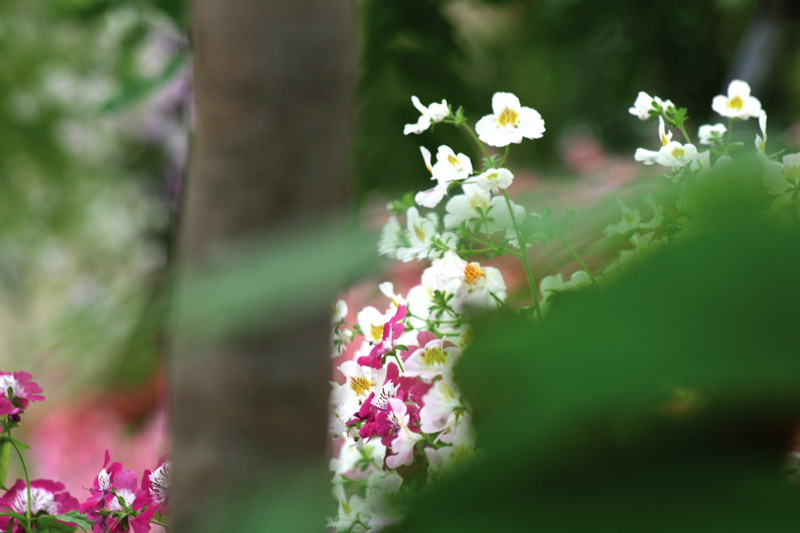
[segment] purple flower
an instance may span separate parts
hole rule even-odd
[[[51,515],[60,515],[79,508],[79,502],[67,492],[63,492],[65,487],[62,483],[49,480],[33,480],[30,487],[30,500],[31,512],[34,516],[42,512]],[[27,514],[28,504],[28,491],[24,480],[20,479],[0,498],[0,509],[7,509],[23,515]],[[9,516],[1,516],[0,521],[0,530],[7,532],[10,520]],[[18,524],[11,529],[15,533],[23,533],[22,525]]]

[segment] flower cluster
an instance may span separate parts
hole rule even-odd
[[[631,263],[690,233],[694,214],[686,186],[722,170],[747,152],[745,143],[733,141],[733,128],[739,122],[757,117],[759,130],[754,140],[756,157],[762,161],[764,193],[774,197],[771,211],[800,223],[800,153],[784,155],[781,160],[767,154],[766,114],[744,81],[734,80],[725,95],[714,97],[711,108],[728,122],[702,125],[697,129],[698,145],[694,144],[687,130],[688,113],[670,100],[640,92],[629,112],[641,120],[658,121],[658,149],[638,148],[633,159],[647,165],[664,167],[671,201],[649,194],[635,204],[616,198],[623,217],[604,226],[609,248],[620,250],[609,260],[595,266],[595,274],[565,236],[571,213],[559,217],[546,208],[537,214],[512,201],[507,191],[516,177],[506,166],[510,145],[543,136],[545,124],[537,110],[522,106],[516,95],[496,92],[492,100],[492,112],[479,119],[472,130],[461,107],[454,111],[445,101],[424,108],[416,97],[411,98],[421,115],[417,123],[407,125],[404,133],[422,133],[437,122],[462,128],[485,156],[479,166],[468,155],[448,146],[437,147],[435,164],[430,150],[422,145],[423,162],[435,186],[389,204],[392,213],[380,234],[378,253],[404,263],[421,262],[418,281],[406,290],[396,291],[393,282],[378,286],[385,299],[381,307],[367,306],[351,317],[346,303],[340,300],[334,308],[333,331],[334,357],[339,357],[337,380],[332,382],[330,430],[337,451],[330,463],[338,509],[328,524],[338,531],[377,531],[398,519],[403,495],[439,478],[465,459],[477,453],[470,406],[454,381],[454,369],[471,339],[470,319],[473,310],[507,309],[535,322],[546,320],[563,292],[601,289],[604,282]],[[528,256],[533,245],[560,241],[574,262],[537,279]],[[503,154],[491,154],[489,147],[504,148]],[[528,284],[506,283],[506,279],[526,280]]]
[[[85,514],[91,522],[94,532],[123,533],[131,530],[137,533],[145,533],[151,530],[151,520],[161,524],[167,513],[167,491],[169,484],[170,462],[166,457],[162,457],[155,471],[145,470],[140,487],[137,480],[135,471],[124,469],[122,463],[116,462],[109,465],[111,455],[106,451],[105,461],[102,468],[96,477],[90,490],[92,496],[80,505],[80,512]]]
[[[22,463],[25,479],[19,479],[0,498],[0,530],[17,533],[25,533],[36,530],[65,532],[90,529],[95,533],[121,533],[126,532],[145,533],[151,530],[151,523],[167,527],[167,495],[169,484],[170,462],[163,456],[153,472],[145,471],[139,487],[136,474],[118,462],[110,464],[110,455],[107,450],[104,465],[94,480],[88,499],[82,503],[66,491],[63,483],[51,480],[30,480],[26,463],[22,452],[27,446],[12,436],[12,430],[18,426],[23,412],[31,401],[42,401],[41,389],[28,372],[0,372],[0,424],[2,431],[0,438],[0,456],[9,457],[12,447]],[[0,462],[0,487],[4,484],[8,466],[8,459]]]
[[[626,235],[634,248],[622,251],[616,260],[606,267],[603,274],[611,274],[632,259],[648,255],[683,234],[692,227],[693,215],[690,202],[686,196],[688,189],[687,185],[730,167],[740,157],[754,157],[760,162],[762,169],[761,181],[766,194],[772,197],[771,212],[784,220],[800,221],[800,153],[787,154],[778,159],[778,154],[767,155],[767,115],[758,99],[751,95],[751,88],[744,80],[734,80],[728,85],[727,95],[718,95],[712,98],[711,110],[726,119],[728,123],[702,124],[697,129],[699,148],[694,144],[686,127],[688,117],[687,109],[677,107],[670,101],[640,93],[629,112],[641,120],[658,120],[658,132],[661,148],[657,150],[638,148],[633,158],[647,165],[659,164],[667,169],[665,175],[676,187],[677,199],[674,203],[661,205],[651,196],[645,196],[645,202],[651,215],[646,222],[638,209],[632,209],[619,200],[623,216],[619,223],[610,225],[604,230],[609,236]],[[753,137],[754,152],[747,143],[734,138],[734,126],[751,118],[758,119],[758,131]],[[683,138],[684,143],[672,139],[678,132]]]
[[[528,246],[547,225],[542,216],[531,212],[511,200],[506,190],[514,183],[514,175],[505,165],[510,145],[541,137],[545,128],[539,112],[521,105],[519,99],[511,93],[494,94],[491,113],[477,121],[474,131],[467,123],[461,108],[454,111],[444,102],[424,108],[416,97],[411,99],[422,115],[417,123],[406,125],[405,133],[420,133],[436,122],[463,128],[486,156],[479,170],[469,156],[448,146],[438,146],[434,163],[430,149],[421,146],[424,165],[435,185],[392,205],[393,214],[384,226],[378,247],[381,254],[406,263],[422,261],[417,285],[396,293],[393,282],[382,283],[379,288],[386,299],[382,308],[366,306],[348,321],[348,305],[342,300],[334,306],[333,356],[348,355],[337,367],[338,379],[332,383],[330,431],[339,452],[330,462],[338,511],[328,524],[339,531],[375,531],[397,520],[399,497],[411,487],[434,480],[475,453],[470,409],[454,380],[454,368],[472,336],[468,320],[471,311],[509,307],[506,281],[501,269],[486,262],[504,256],[521,260],[531,283],[533,279],[527,259]],[[532,288],[534,300],[528,315],[542,315],[537,288]],[[491,156],[486,146],[506,148],[503,157]],[[447,198],[442,210],[431,212]]]

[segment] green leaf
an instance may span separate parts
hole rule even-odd
[[[122,86],[118,92],[110,98],[101,106],[100,111],[102,113],[117,111],[125,108],[137,101],[149,95],[169,82],[177,74],[187,61],[188,55],[175,55],[159,75],[149,78],[140,78],[132,80]]]
[[[0,489],[5,490],[9,490],[5,485],[8,469],[9,468],[12,445],[9,437],[2,437],[0,440]]]
[[[476,428],[482,442],[481,458],[467,470],[455,472],[420,494],[409,511],[406,522],[388,531],[528,531],[534,516],[537,531],[759,531],[768,516],[770,531],[796,530],[798,488],[787,483],[781,467],[797,425],[800,329],[800,276],[800,231],[795,227],[780,227],[763,221],[763,215],[747,207],[752,200],[745,182],[740,188],[731,174],[694,203],[703,231],[669,247],[614,280],[604,290],[573,293],[536,325],[504,315],[486,316],[476,323],[474,340],[456,367],[456,379],[473,411]],[[688,411],[674,411],[675,390],[686,389],[703,402],[689,402]]]
[[[92,523],[85,514],[83,514],[76,510],[74,510],[64,514],[52,516],[52,518],[66,522],[74,523],[83,530],[92,530]]]

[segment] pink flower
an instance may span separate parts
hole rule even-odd
[[[383,364],[383,356],[393,350],[396,341],[405,329],[405,325],[400,322],[405,318],[407,311],[407,305],[398,306],[396,314],[383,326],[382,341],[374,346],[369,355],[357,358],[357,364],[377,369],[381,368]]]
[[[396,398],[403,402],[415,403],[421,406],[422,397],[427,393],[431,386],[415,378],[401,377],[397,366],[393,363],[389,363],[384,383],[378,394],[372,393],[364,402],[359,410],[348,424],[352,425],[363,419],[364,423],[359,432],[359,436],[365,440],[377,435],[383,437],[384,433],[379,430],[379,417],[386,418],[381,413],[385,413],[387,409],[389,400]],[[418,411],[418,406],[411,406]]]
[[[171,463],[167,455],[160,457],[156,469],[152,472],[145,470],[143,477],[141,491],[141,496],[134,502],[133,509],[139,509],[146,505],[153,509],[153,511],[162,514],[167,512],[168,495],[171,476]]]
[[[136,533],[147,533],[151,530],[150,521],[157,510],[155,505],[146,506],[144,499],[144,491],[139,489],[136,472],[129,470],[123,469],[121,463],[116,462],[109,466],[110,456],[107,450],[104,465],[94,482],[91,491],[93,495],[79,507],[93,523],[93,533],[126,533],[132,529]],[[144,507],[143,512],[136,512]]]
[[[32,377],[30,373],[22,371],[17,371],[12,373],[6,372],[0,372],[0,415],[9,415],[14,422],[18,422],[20,413],[27,408],[30,401],[43,401],[45,398],[39,394],[43,391],[38,384],[32,381]]]
[[[32,516],[44,512],[49,515],[60,515],[79,508],[79,501],[64,491],[64,484],[49,480],[33,480],[30,486],[31,510]],[[17,513],[26,515],[28,507],[28,492],[24,480],[19,479],[0,499],[0,509],[7,509]],[[3,532],[8,529],[10,518],[3,515],[0,519],[0,528]],[[21,525],[17,524],[11,529],[15,533],[22,533],[23,529]]]

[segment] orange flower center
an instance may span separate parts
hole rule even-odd
[[[477,263],[472,262],[467,265],[464,270],[464,274],[466,283],[472,285],[476,283],[479,279],[485,277],[485,273]]]
[[[741,97],[737,95],[730,99],[727,104],[728,108],[738,110],[742,110],[744,104],[742,99]]]
[[[360,396],[364,394],[373,384],[372,382],[367,379],[363,377],[351,377],[350,387],[356,394]]]
[[[510,126],[516,126],[518,122],[519,118],[518,112],[507,107],[505,107],[501,113],[497,117],[497,122],[501,127]]]

